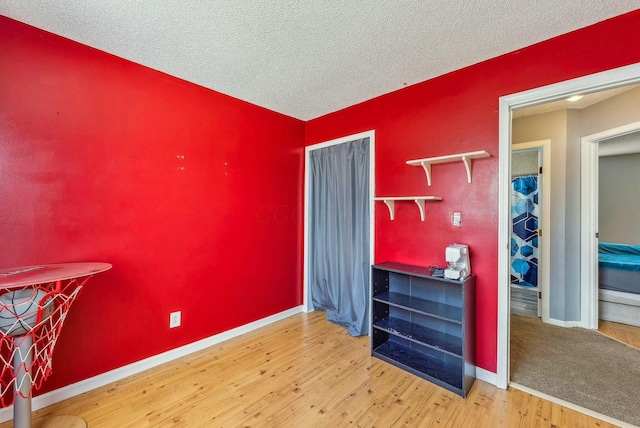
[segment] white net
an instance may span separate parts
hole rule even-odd
[[[16,393],[22,395],[31,388],[22,388],[22,382],[29,382],[34,389],[39,389],[52,370],[52,355],[58,337],[69,309],[90,276],[2,290],[0,296],[0,365],[2,366],[0,376],[0,402],[3,407],[13,404]]]

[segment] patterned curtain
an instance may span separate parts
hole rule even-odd
[[[538,281],[538,176],[533,176],[512,178],[511,201],[512,232],[511,243],[511,283],[529,287],[537,287]]]

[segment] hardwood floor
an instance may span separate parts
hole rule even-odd
[[[502,390],[481,381],[476,381],[468,398],[464,400],[458,396],[375,358],[370,358],[369,337],[352,338],[345,330],[326,321],[322,312],[298,315],[164,365],[51,406],[34,413],[33,426],[38,428],[46,418],[66,414],[84,417],[91,428],[112,427],[348,427],[587,427],[614,428],[612,425],[514,389]],[[11,428],[11,422],[5,422],[0,428]]]
[[[601,320],[599,320],[599,326],[598,331],[614,339],[640,349],[640,327],[633,326],[624,324]]]

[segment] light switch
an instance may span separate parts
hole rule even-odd
[[[459,212],[454,212],[452,216],[452,222],[453,226],[460,227],[461,225],[461,213]]]

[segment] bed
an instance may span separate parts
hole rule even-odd
[[[599,313],[601,319],[632,325],[640,326],[640,246],[604,242],[599,244],[598,254],[599,258]]]

